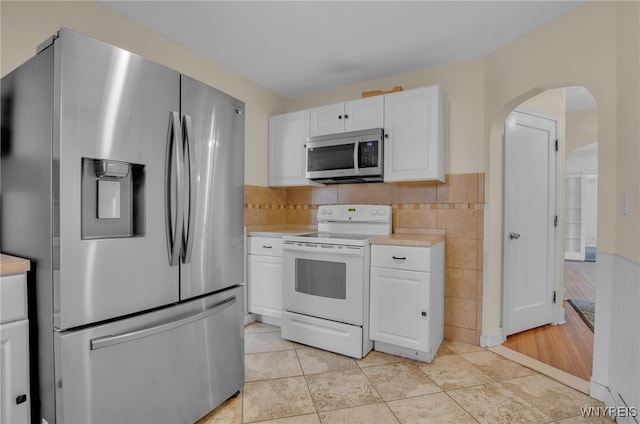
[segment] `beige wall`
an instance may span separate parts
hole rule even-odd
[[[598,141],[598,111],[597,110],[590,110],[570,112],[566,113],[566,151],[568,155],[578,147]]]
[[[616,172],[617,186],[615,203],[616,207],[615,213],[617,217],[616,246],[616,252],[630,259],[640,262],[640,153],[640,2],[626,2],[618,9],[617,78],[617,141]],[[629,214],[621,214],[621,201],[622,193],[628,193],[628,202]]]
[[[487,228],[484,333],[489,335],[500,331],[501,322],[502,264],[502,224],[503,152],[501,134],[505,118],[514,107],[548,89],[581,84],[592,92],[599,107],[598,122],[600,146],[599,157],[601,164],[599,183],[602,194],[599,209],[599,217],[614,216],[619,195],[610,187],[615,187],[618,179],[616,168],[617,130],[617,25],[619,2],[592,2],[534,32],[527,35],[482,58],[452,64],[348,86],[288,101],[286,110],[291,111],[360,97],[362,91],[378,89],[387,90],[399,84],[406,89],[437,83],[442,84],[447,100],[447,165],[447,173],[486,172]],[[599,249],[604,252],[619,253],[634,259],[640,258],[640,249],[630,246],[627,252],[617,252],[615,219],[600,222]]]
[[[267,117],[271,114],[360,97],[362,91],[391,88],[399,84],[407,89],[437,83],[442,84],[447,98],[448,173],[487,172],[487,199],[492,208],[489,224],[500,229],[501,179],[502,148],[499,136],[505,117],[514,106],[545,89],[568,85],[583,85],[593,93],[599,106],[600,161],[614,165],[618,159],[637,158],[638,153],[617,156],[616,126],[630,133],[620,143],[633,151],[638,122],[638,80],[633,78],[638,66],[638,47],[631,42],[634,37],[621,33],[621,48],[628,57],[626,71],[618,71],[625,83],[618,94],[616,69],[618,4],[629,9],[638,8],[636,3],[593,2],[510,44],[485,57],[362,83],[292,100],[286,100],[187,50],[93,2],[45,2],[2,1],[0,5],[1,23],[1,62],[2,76],[34,54],[36,46],[63,25],[130,50],[195,77],[245,101],[247,105],[247,184],[267,185]],[[603,167],[600,187],[614,187],[619,173],[634,173],[637,166]],[[612,193],[601,202],[602,215],[614,215],[617,203]],[[616,251],[615,232],[603,235],[602,248],[609,252]],[[637,19],[637,12],[620,13],[620,19]],[[620,27],[622,31],[632,30],[637,38],[638,29],[632,23]],[[638,191],[636,185],[627,188],[637,202]],[[639,249],[627,255],[636,259],[640,257]],[[619,102],[623,113],[616,115]]]
[[[3,76],[34,55],[37,46],[63,26],[128,50],[186,74],[217,88],[245,102],[246,132],[245,179],[248,184],[266,185],[268,172],[267,154],[268,116],[284,111],[284,99],[240,76],[131,21],[92,1],[2,1],[0,3],[0,37],[1,49],[0,58],[1,72]]]
[[[501,323],[502,263],[501,251],[502,247],[501,230],[502,221],[503,151],[501,136],[503,123],[510,110],[525,99],[545,89],[569,85],[582,85],[591,91],[599,106],[600,151],[602,167],[599,180],[602,187],[615,187],[614,162],[616,135],[615,121],[616,111],[615,99],[616,95],[615,54],[616,36],[616,3],[595,2],[579,8],[573,12],[487,56],[485,117],[487,129],[487,189],[489,237],[487,241],[486,266],[484,333],[490,335],[499,331]],[[612,253],[615,249],[615,240],[604,233],[613,229],[612,222],[598,223],[599,233],[599,250]],[[603,194],[599,200],[604,205],[598,213],[602,216],[611,215],[611,195]]]
[[[598,105],[599,176],[598,247],[600,252],[640,262],[640,141],[640,2],[593,1],[484,57],[480,58],[335,89],[314,95],[287,101],[151,32],[119,17],[95,3],[79,2],[2,2],[2,74],[31,56],[36,45],[64,25],[128,49],[196,77],[245,101],[247,105],[247,126],[246,183],[263,186],[267,184],[267,117],[272,114],[360,97],[362,91],[378,89],[385,90],[401,84],[407,89],[437,83],[442,84],[447,100],[447,174],[485,173],[485,229],[483,335],[493,337],[501,328],[502,258],[502,224],[503,150],[501,136],[504,121],[509,112],[523,101],[547,89],[581,84],[594,95]],[[629,197],[629,214],[622,215],[620,200],[624,191]],[[603,315],[611,305],[599,305],[600,322],[607,322]],[[609,362],[613,363],[621,347],[613,348]],[[596,332],[596,345],[604,334]],[[637,336],[629,341],[637,344]]]

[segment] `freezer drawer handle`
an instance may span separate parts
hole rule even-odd
[[[91,350],[95,350],[134,340],[164,332],[198,321],[222,311],[236,302],[236,296],[232,296],[212,306],[207,310],[193,314],[175,321],[170,322],[152,327],[118,335],[112,335],[95,338],[90,340],[90,346]]]

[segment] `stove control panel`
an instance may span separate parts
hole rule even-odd
[[[324,205],[319,207],[317,215],[318,221],[349,222],[390,222],[392,214],[391,210],[391,206],[385,205]]]

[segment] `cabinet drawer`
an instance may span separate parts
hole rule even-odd
[[[2,323],[14,321],[27,318],[26,285],[26,274],[16,274],[0,277],[0,322]]]
[[[260,237],[248,237],[248,254],[262,255],[275,256],[282,256],[282,238]]]
[[[371,266],[404,270],[429,272],[431,268],[431,256],[430,248],[426,247],[403,246],[393,245],[373,245],[371,249]]]

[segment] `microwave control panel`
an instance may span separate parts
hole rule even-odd
[[[358,164],[360,168],[377,167],[379,166],[378,155],[379,146],[378,145],[379,141],[367,141],[363,140],[358,144],[359,150],[359,164]]]

